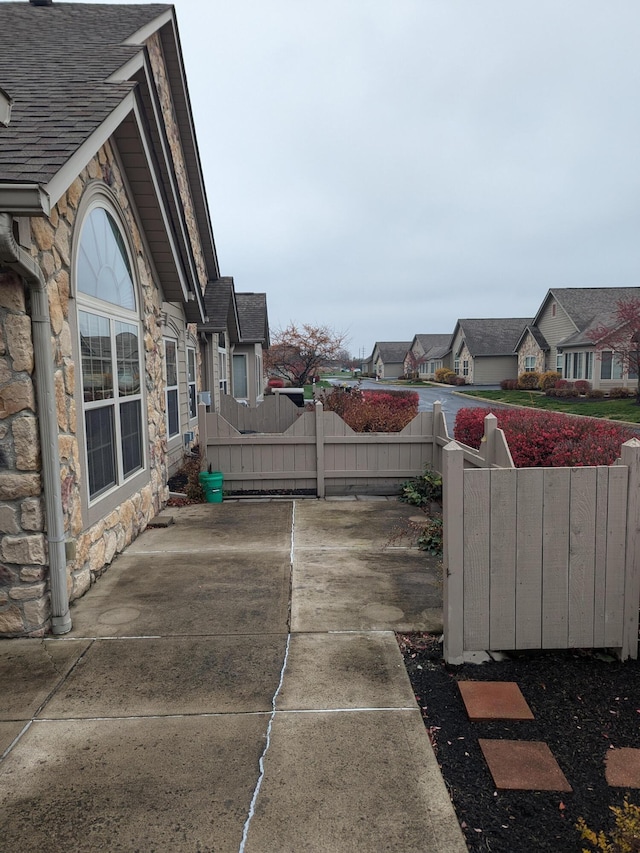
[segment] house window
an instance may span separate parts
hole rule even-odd
[[[218,340],[219,377],[219,386],[222,393],[227,393],[227,356],[226,343],[224,333],[220,333]]]
[[[234,397],[242,399],[248,398],[247,367],[247,360],[245,354],[233,354],[233,393]]]
[[[535,372],[536,368],[536,360],[535,356],[525,356],[525,372]]]
[[[261,397],[263,390],[263,369],[262,358],[260,355],[256,355],[255,360],[255,365],[256,395]]]
[[[80,236],[77,261],[78,326],[80,339],[82,386],[82,399],[89,495],[90,500],[96,499],[121,484],[144,467],[142,412],[140,329],[137,313],[135,290],[126,244],[115,220],[104,207],[93,206],[84,220]]]
[[[551,311],[552,317],[555,317],[556,315],[557,307],[555,302],[553,302],[551,306]]]
[[[455,358],[454,363],[454,373],[459,376],[460,364],[460,360]]]
[[[601,354],[601,359],[600,376],[601,380],[617,380],[622,378],[622,365],[620,360],[618,357],[614,357],[614,353],[610,351],[603,351]]]
[[[197,400],[196,377],[196,350],[190,346],[187,350],[187,378],[188,392],[189,414],[189,418],[193,419],[197,417]]]
[[[170,439],[176,436],[180,431],[179,408],[178,371],[177,356],[177,340],[166,338],[164,339],[165,359],[165,390],[167,429],[168,438]]]
[[[562,375],[563,375],[563,371],[564,359],[562,353],[558,353],[556,357],[556,371]]]
[[[469,361],[465,359],[464,361],[463,359],[463,376],[467,377],[468,375],[469,377]]]
[[[592,380],[593,376],[593,366],[594,352],[586,352],[585,355],[585,374],[584,378],[587,380]]]

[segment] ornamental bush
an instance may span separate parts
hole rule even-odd
[[[445,367],[436,369],[434,376],[436,382],[447,384],[451,382],[452,377],[455,379],[456,375],[454,371],[447,367]]]
[[[368,390],[350,389],[336,389],[323,400],[326,411],[335,411],[355,432],[399,432],[418,414],[419,395],[414,391]]]
[[[504,379],[500,382],[500,386],[502,390],[518,390],[518,379]]]
[[[547,371],[540,375],[539,387],[543,392],[555,387],[558,381],[562,378],[560,373],[556,371]]]
[[[520,374],[518,378],[518,388],[524,390],[537,390],[540,382],[540,373],[533,371],[529,371]]]
[[[609,397],[612,399],[624,399],[635,395],[632,390],[622,387],[614,387],[609,390]]]
[[[591,389],[586,392],[586,397],[590,399],[599,399],[604,398],[605,395],[603,390],[599,389]]]
[[[459,410],[454,427],[454,436],[456,440],[478,449],[484,432],[484,419],[491,410],[496,415],[499,426],[504,432],[516,467],[553,467],[613,464],[620,453],[621,445],[636,434],[633,430],[610,422],[587,418],[578,418],[560,413],[517,409],[474,408]]]
[[[586,380],[576,380],[574,384],[575,390],[577,394],[583,395],[587,393],[587,392],[591,390],[591,383]]]

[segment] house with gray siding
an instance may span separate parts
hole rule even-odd
[[[621,301],[640,300],[640,288],[611,287],[607,288],[553,288],[547,292],[536,315],[524,331],[516,345],[519,373],[531,371],[542,373],[553,369],[569,380],[583,379],[589,381],[593,387],[605,390],[617,386],[631,387],[637,385],[637,378],[615,358],[615,353],[597,352],[593,339],[593,330],[600,326],[613,324],[616,303]]]
[[[379,379],[391,379],[400,377],[404,374],[406,354],[412,342],[408,341],[406,342],[375,342],[371,359],[372,367],[372,371]]]
[[[441,368],[449,366],[449,362],[451,335],[447,334],[415,334],[405,357],[404,374],[416,373],[420,379],[433,379],[436,371]]]
[[[451,340],[451,366],[456,374],[463,377],[467,383],[477,385],[498,384],[504,379],[516,379],[518,374],[518,362],[515,350],[516,345],[531,320],[526,318],[494,318],[489,319],[458,319]]]
[[[0,2],[0,274],[0,636],[41,636],[50,630],[61,635],[72,629],[69,602],[83,594],[113,560],[167,503],[169,476],[197,435],[197,395],[203,388],[197,324],[207,321],[204,296],[208,283],[221,280],[199,157],[174,6],[47,3]]]

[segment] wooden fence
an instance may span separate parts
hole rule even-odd
[[[588,468],[484,469],[465,467],[466,451],[453,441],[443,449],[444,527],[444,652],[447,663],[462,664],[464,651],[614,647],[622,659],[637,657],[640,586],[638,535],[640,531],[640,442],[636,438],[624,444],[618,466]]]
[[[387,495],[397,494],[401,483],[423,472],[426,465],[441,471],[442,448],[451,441],[440,403],[434,404],[432,412],[419,413],[400,433],[355,433],[336,413],[324,411],[322,403],[316,401],[312,411],[301,410],[287,399],[269,398],[255,410],[225,401],[226,418],[222,413],[207,413],[204,405],[199,408],[200,447],[206,448],[206,462],[224,474],[224,489],[232,493],[281,491],[311,493],[318,496],[362,494]],[[502,430],[497,429],[495,416],[489,415],[485,422],[485,435],[479,451],[464,446],[464,464],[483,467],[512,464]]]

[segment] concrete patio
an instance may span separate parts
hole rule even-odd
[[[405,544],[387,545],[414,510],[393,500],[352,501],[275,500],[202,505],[169,510],[176,523],[146,531],[72,609],[73,632],[63,639],[6,641],[0,645],[0,790],[0,836],[4,853],[32,853],[66,848],[75,851],[245,851],[249,853],[380,853],[462,853],[466,848],[421,719],[393,632],[441,628],[441,582],[425,555]]]

